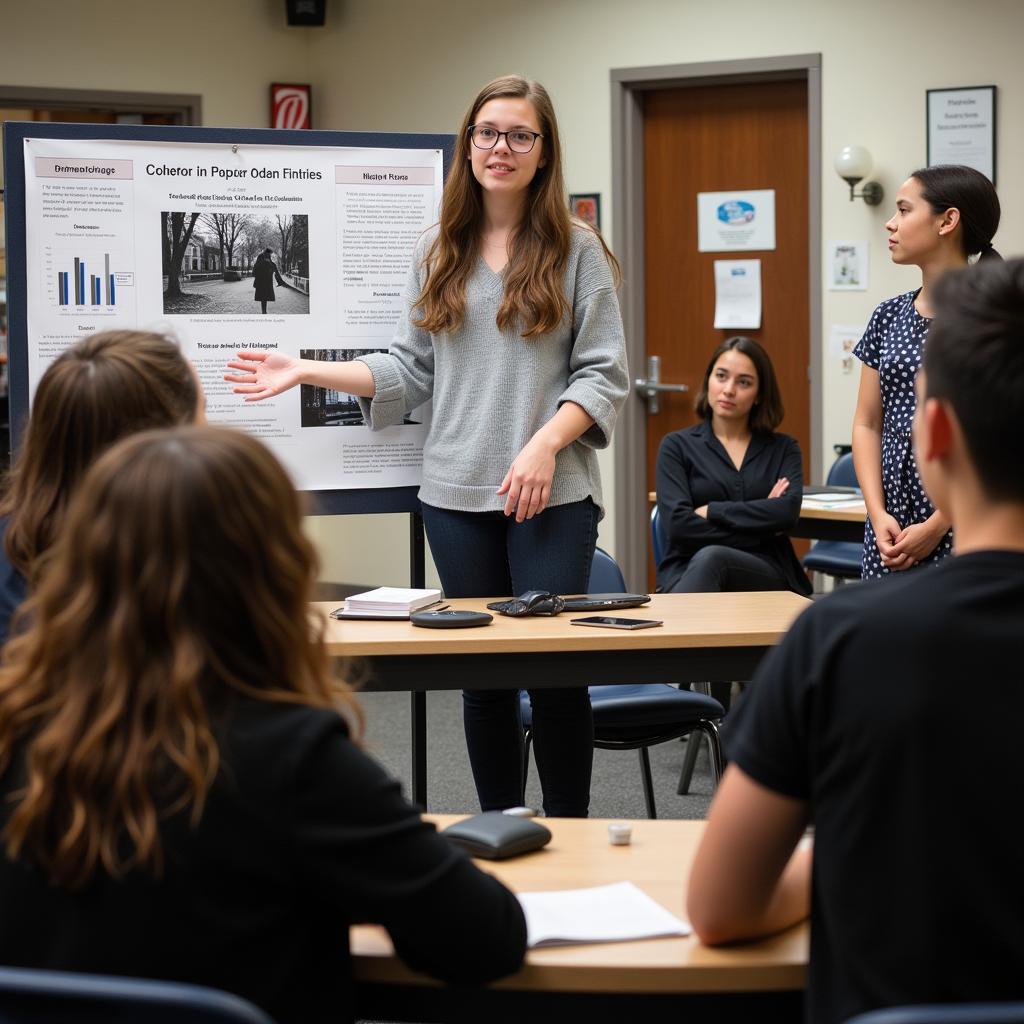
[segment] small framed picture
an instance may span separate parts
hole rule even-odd
[[[865,291],[868,286],[868,259],[869,245],[867,240],[845,240],[843,241],[829,241],[827,249],[826,276],[828,291]]]
[[[600,231],[600,194],[596,193],[588,194],[570,194],[569,199],[570,211],[576,217]]]
[[[986,175],[996,185],[996,86],[988,85],[975,87],[926,89],[927,131],[927,166],[946,164],[968,165]]]
[[[270,88],[271,98],[271,128],[308,129],[312,128],[311,107],[311,84],[280,83],[273,83]]]

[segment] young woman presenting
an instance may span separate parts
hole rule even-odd
[[[271,397],[303,381],[358,395],[371,429],[401,423],[405,413],[432,398],[434,416],[425,446],[421,498],[428,541],[446,596],[498,596],[535,589],[574,594],[586,590],[602,505],[596,450],[607,445],[628,386],[623,333],[616,294],[616,263],[597,233],[568,215],[554,107],[542,85],[509,75],[485,85],[470,106],[460,128],[437,227],[426,233],[416,250],[405,299],[406,310],[389,352],[346,363],[319,363],[272,352],[241,352],[226,377],[249,402]],[[592,721],[586,689],[533,689],[535,752],[548,815],[585,816],[588,808],[592,752]],[[467,745],[482,808],[502,809],[522,802],[522,735],[515,692],[469,691],[463,696]]]
[[[934,565],[952,552],[952,535],[948,516],[934,508],[923,489],[912,450],[910,433],[915,407],[915,377],[923,359],[925,341],[931,322],[931,293],[937,279],[948,269],[966,266],[969,257],[978,254],[981,259],[1002,259],[991,244],[1000,220],[1000,204],[994,187],[984,175],[968,166],[942,165],[915,171],[900,188],[896,200],[896,212],[886,225],[892,262],[921,268],[922,287],[882,302],[873,313],[866,332],[853,353],[863,362],[852,436],[855,467],[868,512],[862,558],[862,578],[879,578],[926,563]]]

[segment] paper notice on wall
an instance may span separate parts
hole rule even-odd
[[[865,332],[865,325],[850,325],[832,324],[830,330],[830,346],[833,357],[838,360],[841,369],[844,374],[852,373],[855,358],[853,352],[857,344]]]
[[[264,402],[244,403],[222,379],[227,361],[240,349],[276,349],[301,358],[338,362],[385,350],[403,311],[403,294],[416,240],[437,219],[442,187],[442,153],[438,150],[200,144],[85,140],[28,139],[25,143],[29,395],[48,365],[80,336],[105,329],[153,329],[172,334],[195,366],[207,395],[207,419],[247,430],[265,442],[288,468],[299,487],[311,490],[409,486],[419,484],[430,407],[409,410],[402,424],[371,433],[352,394],[305,384]]]
[[[747,260],[714,260],[714,271],[716,299],[714,329],[760,329],[762,312],[761,281],[761,260]]]
[[[759,251],[776,249],[775,228],[775,190],[747,190],[743,191],[697,193],[698,252]]]

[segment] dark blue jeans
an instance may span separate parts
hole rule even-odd
[[[586,593],[596,539],[598,510],[589,499],[553,507],[521,524],[499,512],[462,512],[422,506],[426,534],[446,597],[504,597],[537,588],[560,594]],[[593,724],[588,689],[530,689],[528,680],[522,681],[532,703],[534,750],[543,793],[544,811],[551,816],[585,817],[588,813],[593,750]],[[523,735],[517,691],[464,691],[464,723],[468,752],[482,810],[503,810],[522,801]]]

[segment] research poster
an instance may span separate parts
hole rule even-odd
[[[422,232],[437,220],[442,187],[441,150],[338,148],[32,139],[25,141],[28,335],[30,397],[47,366],[82,335],[105,329],[155,329],[174,335],[196,368],[206,393],[208,420],[249,430],[275,451],[302,490],[414,486],[419,482],[430,407],[411,410],[402,424],[371,433],[353,395],[305,385],[263,402],[245,403],[222,378],[225,366],[239,349],[275,349],[304,358],[339,362],[387,349],[399,316],[414,245]]]

